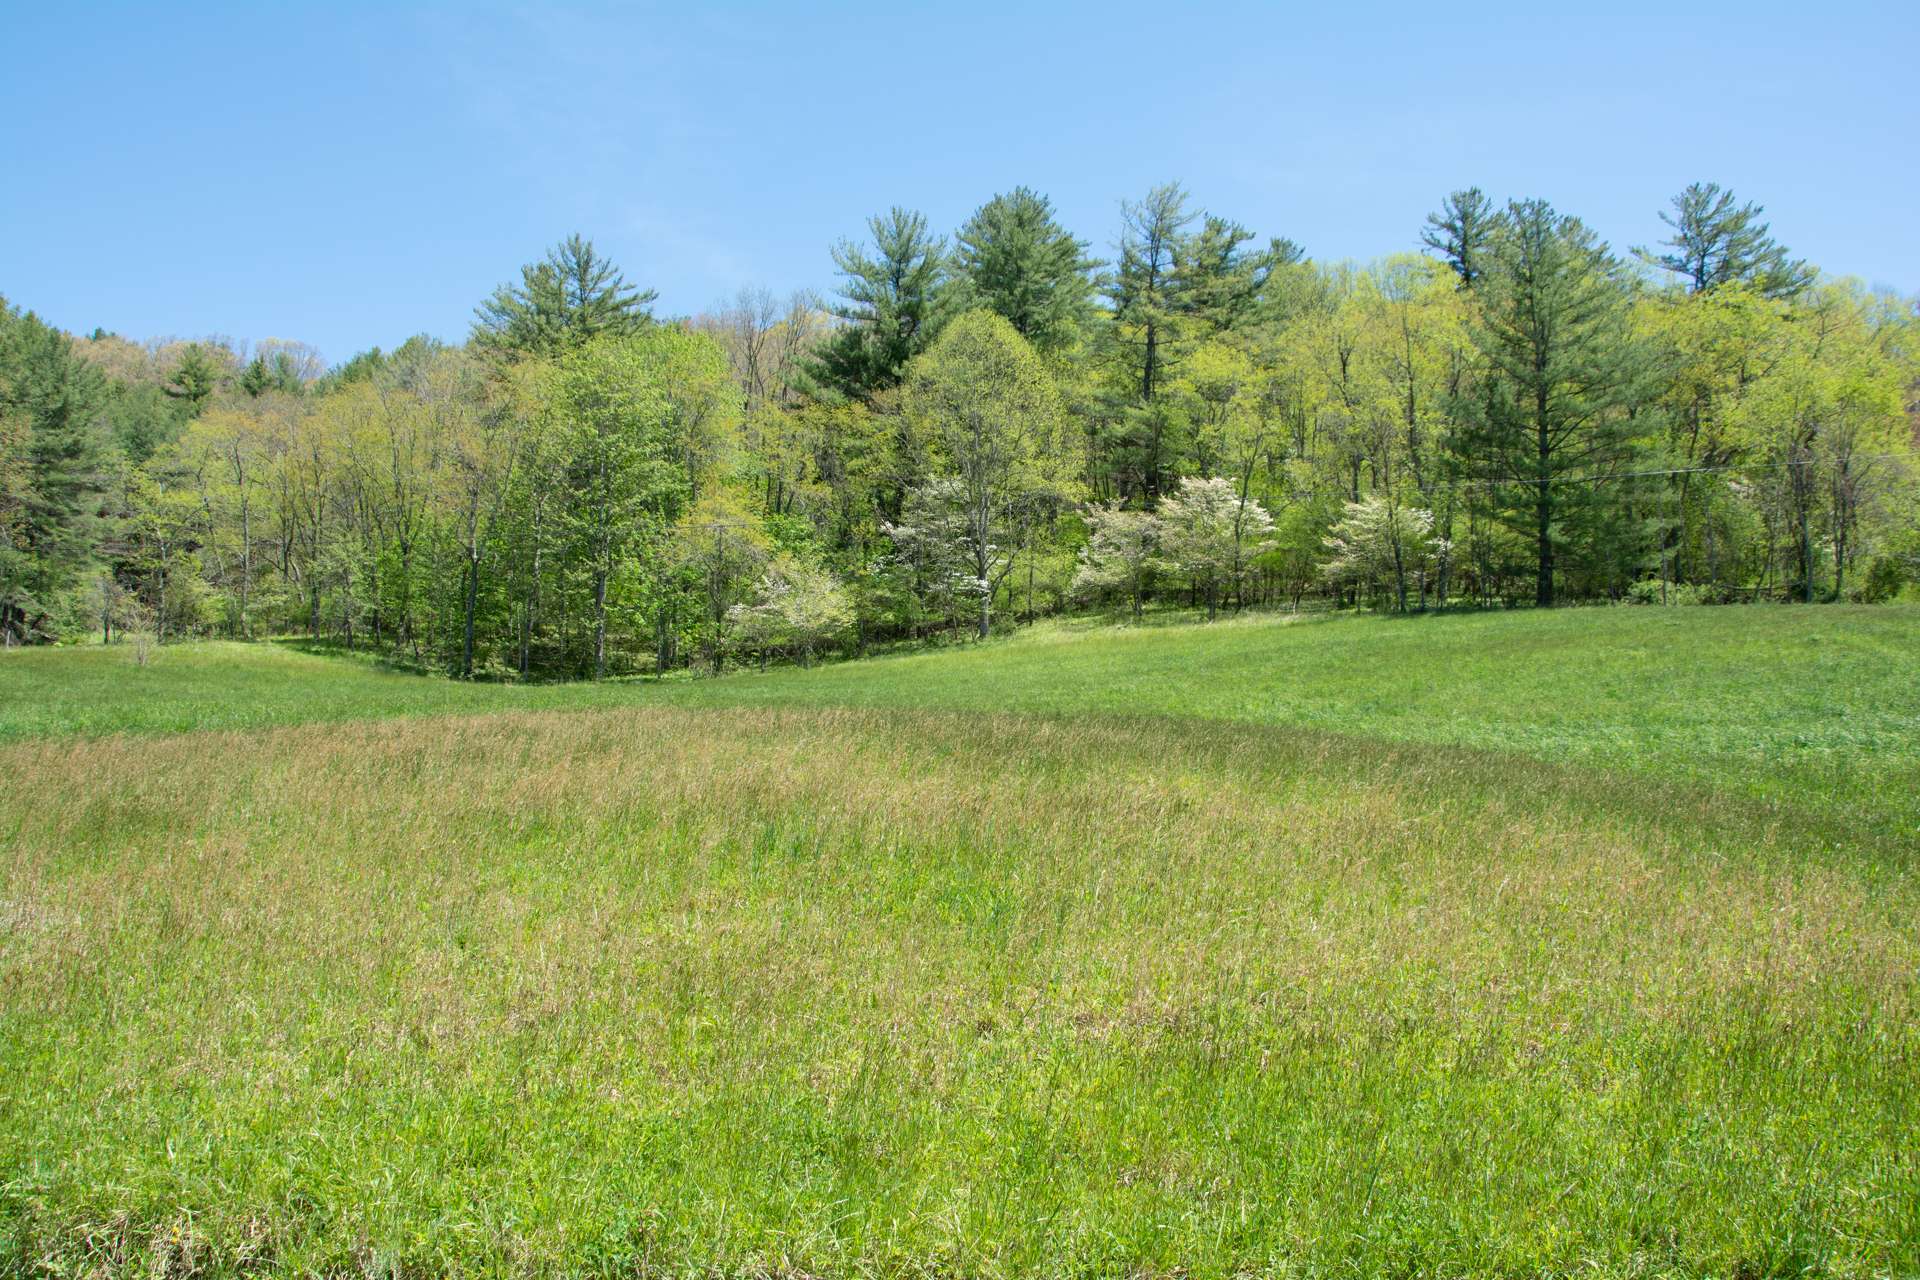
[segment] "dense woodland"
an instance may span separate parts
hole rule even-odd
[[[1580,222],[1535,199],[1498,205],[1474,188],[1449,195],[1409,252],[1365,266],[1323,262],[1200,208],[1175,184],[1128,203],[1106,261],[1026,188],[992,198],[947,240],[916,213],[894,208],[831,253],[842,282],[832,300],[749,291],[709,314],[669,320],[586,240],[573,236],[482,302],[464,346],[421,337],[329,367],[303,344],[73,337],[0,300],[0,631],[9,645],[87,637],[308,634],[472,676],[591,676],[793,658],[899,642],[988,634],[1004,622],[1073,609],[1222,611],[1325,603],[1382,609],[1891,599],[1920,579],[1920,473],[1915,466],[1920,329],[1912,304],[1822,276],[1774,241],[1758,207],[1705,183],[1675,197],[1649,247],[1617,255]]]

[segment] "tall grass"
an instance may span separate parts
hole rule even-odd
[[[337,721],[339,704],[411,711],[475,709],[532,691],[469,690],[268,653],[235,679],[281,727],[155,733],[261,650],[162,653],[151,670],[190,686],[137,734],[20,733],[0,750],[0,1269],[16,1274],[1243,1275],[1900,1275],[1920,1272],[1920,884],[1884,817],[1850,815],[1800,781],[1754,803],[1773,761],[1762,752],[1741,773],[1605,765],[1598,750],[1498,750],[1432,711],[1389,742],[1356,688],[1350,731],[1190,717],[990,711],[969,682],[999,671],[1016,706],[1050,665],[1069,690],[1085,665],[1153,671],[1136,636],[1097,633],[875,665],[872,708],[672,706],[663,697],[844,698],[856,668],[666,689],[544,692],[617,706]],[[1215,628],[1200,634],[1302,672],[1420,632],[1339,622],[1316,628]],[[1871,686],[1912,654],[1848,618],[1838,662]],[[1703,710],[1702,721],[1779,733],[1752,700]],[[1497,706],[1486,668],[1456,672],[1463,708]],[[1712,680],[1738,688],[1740,660],[1698,656]],[[1226,698],[1189,668],[1194,701]],[[1777,679],[1806,675],[1784,652]]]
[[[1905,877],[1747,853],[1767,832],[1647,819],[1612,788],[1539,766],[1237,730],[814,712],[654,713],[506,717],[8,748],[0,804],[10,823],[4,1103],[14,1257],[228,1266],[255,1255],[291,1271],[362,1266],[547,1272],[595,1259],[687,1269],[1006,1274],[1272,1270],[1512,1273],[1585,1267],[1709,1274],[1914,1267],[1915,894]]]

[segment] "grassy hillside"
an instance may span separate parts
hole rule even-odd
[[[266,646],[170,649],[144,669],[97,649],[0,657],[0,959],[0,1270],[22,1274],[371,1273],[883,1275],[1886,1275],[1920,1270],[1920,930],[1912,835],[1920,614],[1860,610],[1625,611],[1029,635],[975,649],[725,680],[585,689],[464,687]]]
[[[660,705],[914,707],[1068,715],[1175,716],[1314,728],[1363,738],[1469,746],[1705,782],[1739,791],[1742,801],[1817,806],[1891,840],[1920,839],[1920,608],[1596,609],[1415,618],[1251,619],[1201,627],[1047,626],[984,645],[719,679],[553,686],[469,685],[386,670],[361,658],[311,654],[280,645],[200,644],[168,648],[143,669],[123,649],[25,650],[0,659],[0,741],[57,734],[256,727],[389,716]]]
[[[1198,717],[1321,729],[1370,739],[1462,745],[1738,786],[1749,795],[1899,819],[1879,824],[1887,837],[1920,835],[1920,609],[1605,609],[1400,619],[1349,617],[1293,623],[1263,618],[1205,628],[1049,630],[990,646],[678,686],[670,694],[684,705],[828,705]]]

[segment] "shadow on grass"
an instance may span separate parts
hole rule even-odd
[[[262,642],[275,648],[304,655],[354,662],[365,667],[386,672],[426,677],[445,676],[444,671],[426,661],[413,659],[407,655],[360,646],[350,646],[339,640],[294,636],[272,638]]]

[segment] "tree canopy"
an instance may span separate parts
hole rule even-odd
[[[656,292],[628,284],[619,268],[596,251],[591,241],[575,233],[556,245],[541,261],[522,266],[519,284],[504,284],[477,307],[472,339],[478,347],[506,357],[535,356],[551,357],[586,345],[602,335],[628,335],[649,323]]]
[[[309,346],[285,339],[74,337],[0,301],[0,641],[18,645],[79,637],[306,634],[477,679],[614,676],[989,634],[1012,620],[1072,609],[1221,611],[1268,607],[1483,608],[1580,602],[1871,601],[1920,592],[1920,326],[1913,303],[1819,274],[1781,245],[1755,205],[1704,182],[1673,197],[1660,249],[1618,256],[1578,219],[1537,198],[1497,202],[1471,185],[1449,193],[1404,248],[1370,263],[1314,260],[1166,182],[1121,205],[1104,268],[1040,191],[1021,185],[986,200],[946,240],[922,214],[897,206],[822,257],[841,277],[837,299],[745,288],[708,314],[655,319],[652,298],[582,236],[569,237],[483,301],[464,343],[421,335],[326,366]]]

